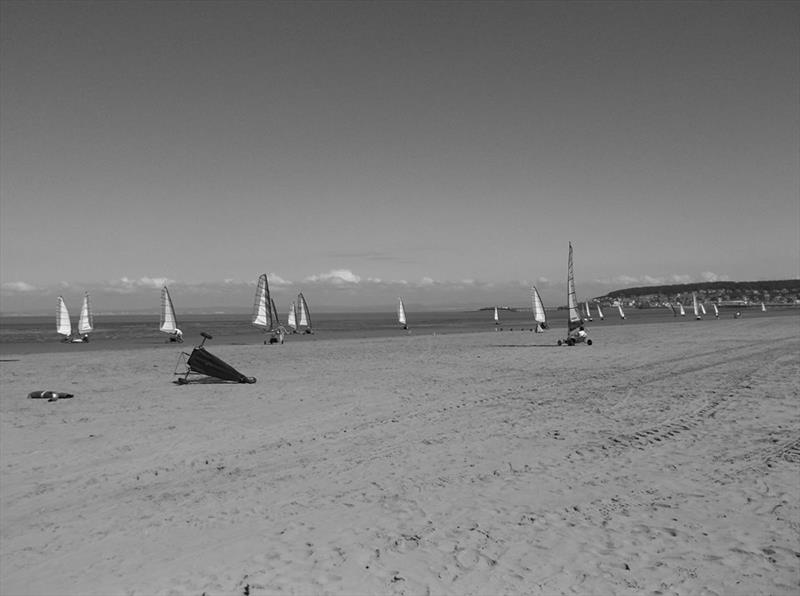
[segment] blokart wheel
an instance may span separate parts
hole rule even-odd
[[[588,346],[591,346],[593,342],[592,341],[591,339],[587,339],[586,343],[587,343]]]
[[[573,338],[569,338],[567,341],[567,345],[570,346],[574,346],[576,342],[575,341]]]
[[[557,342],[557,345],[560,346],[562,345],[562,340],[559,339]]]

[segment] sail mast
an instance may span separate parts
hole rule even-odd
[[[581,326],[583,322],[578,310],[575,286],[573,264],[573,249],[570,241],[569,246],[568,269],[568,282],[567,287],[568,293],[567,298],[569,315],[568,318],[568,333]]]

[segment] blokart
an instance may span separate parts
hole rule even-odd
[[[178,377],[176,383],[181,385],[188,384],[190,375],[202,375],[225,381],[240,383],[256,383],[256,378],[245,376],[223,360],[207,351],[204,347],[204,341],[214,339],[211,335],[205,332],[200,332],[203,339],[201,343],[193,349],[191,353],[181,352],[174,374]]]

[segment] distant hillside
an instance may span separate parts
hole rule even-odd
[[[705,301],[712,301],[724,305],[744,305],[763,302],[775,305],[800,305],[800,279],[791,279],[787,280],[759,281],[744,281],[740,282],[726,281],[639,287],[615,290],[594,300],[603,304],[612,304],[618,300],[629,306],[644,308],[660,306],[672,302],[683,302],[691,298],[691,293],[696,292],[699,298]]]

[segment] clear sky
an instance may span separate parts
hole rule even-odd
[[[159,286],[167,280],[177,305],[249,305],[258,275],[267,271],[280,304],[302,289],[312,306],[368,305],[391,310],[397,295],[420,307],[528,303],[528,286],[536,284],[548,304],[565,302],[567,242],[574,244],[576,283],[581,299],[626,286],[721,279],[750,280],[800,277],[800,3],[794,2],[177,2],[116,2],[1,2],[0,7],[0,275],[3,312],[52,307],[59,293],[75,303],[84,290],[92,290],[97,311],[157,307]]]

